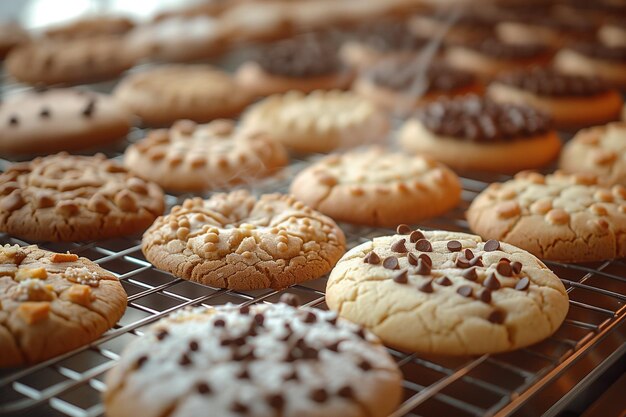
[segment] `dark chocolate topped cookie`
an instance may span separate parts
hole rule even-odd
[[[498,78],[497,82],[509,86],[523,90],[542,96],[560,97],[583,96],[591,96],[601,94],[609,91],[609,87],[607,83],[597,78],[566,74],[561,73],[550,69],[537,67],[531,69],[512,72],[504,75]]]

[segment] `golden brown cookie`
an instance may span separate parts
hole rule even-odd
[[[609,46],[597,43],[581,43],[561,49],[554,59],[554,66],[557,70],[567,73],[601,78],[610,83],[620,88],[626,88],[626,46]]]
[[[626,257],[626,189],[619,184],[610,188],[598,185],[595,177],[587,174],[568,175],[561,172],[545,176],[537,173],[523,172],[510,181],[491,184],[473,201],[467,212],[468,223],[472,230],[487,239],[500,239],[526,250],[543,259],[567,262],[584,262]]]
[[[128,17],[122,16],[99,14],[100,15],[85,16],[63,24],[47,28],[44,32],[44,37],[55,39],[66,39],[85,38],[112,35],[123,35],[132,29],[135,25],[133,21]]]
[[[72,350],[96,340],[103,333],[115,325],[125,311],[127,298],[123,287],[115,276],[87,259],[68,253],[55,253],[41,249],[34,245],[24,247],[5,245],[0,247],[0,352],[0,368],[13,367],[37,363]]]
[[[11,50],[20,45],[30,41],[30,36],[26,30],[22,26],[15,22],[6,23],[0,24],[0,58],[4,58]]]
[[[0,231],[28,241],[79,241],[128,235],[145,230],[164,209],[164,194],[157,185],[143,180],[129,173],[124,167],[100,154],[92,157],[76,156],[62,153],[11,165],[0,177]]]
[[[174,207],[170,214],[158,218],[143,236],[142,249],[147,259],[157,267],[185,279],[216,287],[244,290],[267,288],[283,288],[296,283],[318,278],[330,270],[345,250],[345,238],[342,232],[331,219],[313,210],[290,196],[270,194],[256,198],[243,189],[226,194],[214,194],[208,201],[197,198],[186,200],[183,205]]]
[[[226,187],[241,183],[250,183],[274,172],[288,163],[288,156],[283,146],[270,138],[266,134],[236,130],[234,121],[221,119],[202,126],[188,120],[177,121],[170,130],[157,130],[150,132],[146,138],[130,146],[125,152],[124,163],[128,169],[141,177],[155,182],[167,190],[177,192],[194,191],[199,192]]]
[[[117,86],[114,92],[115,97],[135,114],[140,117],[145,125],[154,126],[167,126],[180,119],[188,119],[198,122],[204,122],[220,118],[228,118],[238,115],[252,100],[252,96],[241,88],[229,74],[207,65],[164,65],[129,75]]]
[[[9,96],[0,107],[0,154],[31,154],[89,148],[113,142],[125,136],[129,132],[131,115],[108,95],[72,89],[52,89],[54,90],[30,91]]]
[[[541,341],[555,332],[564,320],[569,307],[567,292],[558,277],[533,255],[512,245],[494,240],[483,242],[478,236],[458,232],[413,230],[403,224],[395,235],[378,237],[354,248],[344,255],[330,275],[326,291],[326,301],[331,310],[337,311],[341,317],[362,325],[377,335],[387,344],[406,351],[442,355],[476,355],[514,350]]]
[[[292,182],[290,189],[294,196],[309,206],[339,221],[376,226],[394,226],[399,222],[412,224],[424,219],[442,214],[454,207],[460,200],[461,187],[458,177],[444,165],[420,156],[412,156],[377,148],[331,155],[315,163],[299,173]]]

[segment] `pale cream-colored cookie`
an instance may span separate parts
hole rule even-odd
[[[443,355],[471,355],[509,351],[539,342],[554,333],[564,320],[568,310],[568,297],[562,282],[542,262],[527,252],[509,244],[492,240],[484,242],[478,236],[456,232],[411,230],[407,225],[400,225],[396,235],[377,237],[350,250],[338,263],[331,273],[326,290],[326,303],[342,317],[364,326],[380,337],[384,343],[404,350]]]
[[[513,180],[502,183],[492,183],[472,203],[467,212],[468,223],[472,230],[487,239],[500,239],[524,249],[543,259],[567,262],[584,262],[626,257],[626,188],[620,185],[609,187],[599,186],[595,177],[588,174],[578,174],[568,175],[558,171],[546,176],[531,172],[518,173]]]
[[[0,177],[0,231],[30,241],[79,241],[128,235],[145,230],[164,209],[164,198],[162,190],[155,183],[147,182],[128,172],[123,166],[101,154],[94,156],[76,156],[60,153],[28,162],[12,164]]]
[[[274,304],[260,304],[245,307],[229,305],[208,309],[185,310],[152,326],[145,335],[135,341],[123,352],[119,363],[106,377],[107,388],[104,398],[107,415],[111,417],[129,417],[133,416],[160,417],[167,411],[178,417],[203,416],[209,409],[212,415],[230,417],[246,415],[264,417],[387,417],[400,402],[402,376],[393,359],[375,336],[332,312],[309,308],[297,309],[284,303]]]
[[[126,49],[124,41],[119,36],[101,36],[90,38],[41,40],[23,45],[12,50],[6,59],[5,68],[8,74],[20,82],[36,85],[76,84],[106,80],[116,77],[134,65],[136,58],[130,51]]]
[[[307,205],[339,221],[376,226],[393,226],[400,222],[405,223],[412,223],[444,213],[457,205],[460,199],[461,188],[459,180],[455,173],[442,164],[421,156],[412,156],[377,148],[331,155],[315,163],[299,173],[293,181],[290,188],[292,194]]]
[[[335,90],[325,91],[318,90],[306,95],[300,92],[294,91],[281,95],[270,96],[252,107],[244,114],[243,123],[245,129],[267,132],[269,136],[298,152],[328,152],[338,148],[344,148],[384,141],[389,129],[388,117],[371,103],[354,93]]]
[[[296,283],[317,278],[330,271],[345,250],[345,237],[337,225],[329,218],[307,207],[293,197],[279,194],[269,194],[256,198],[244,189],[227,193],[214,194],[208,201],[196,198],[186,200],[183,205],[174,207],[170,214],[158,218],[143,236],[142,249],[147,259],[156,266],[179,277],[215,287],[245,290],[265,288],[283,288]]]
[[[204,122],[220,118],[229,118],[237,115],[251,102],[252,96],[239,87],[230,75],[213,67],[206,65],[165,65],[130,75],[119,84],[114,92],[115,97],[135,114],[140,117],[145,125],[156,126],[169,125],[179,119],[188,119],[198,122]]]
[[[616,122],[601,126],[597,126],[579,131],[576,135],[564,148],[560,158],[560,168],[569,173],[585,173],[597,175],[599,182],[605,185],[613,185],[617,184],[626,185],[626,122]]]
[[[30,154],[89,148],[110,143],[125,136],[129,132],[131,115],[108,95],[70,89],[55,89],[46,91],[31,91],[10,96],[0,105],[0,154]]]
[[[261,177],[269,175],[287,164],[288,160],[287,154],[283,146],[270,138],[266,134],[236,130],[234,121],[221,119],[202,126],[188,120],[177,121],[170,130],[157,130],[150,132],[146,138],[130,146],[125,152],[124,163],[129,170],[144,178],[155,182],[168,191],[182,192],[189,191],[199,192],[242,183],[249,183]]]
[[[123,287],[115,276],[87,259],[68,253],[54,253],[32,246],[5,245],[0,247],[0,352],[0,368],[21,366],[42,361],[72,350],[91,342],[116,324],[125,311],[127,298]]]

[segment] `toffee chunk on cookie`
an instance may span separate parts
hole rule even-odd
[[[412,231],[398,228],[399,234],[375,238],[354,248],[345,254],[331,273],[326,287],[326,301],[331,310],[336,311],[344,318],[364,326],[381,338],[385,344],[402,349],[422,353],[446,355],[475,355],[513,350],[539,342],[554,333],[564,320],[568,310],[568,295],[559,278],[539,260],[529,253],[505,242],[483,241],[479,236],[446,231]],[[404,254],[395,250],[397,242],[408,239],[417,232],[423,237],[414,245],[406,245],[407,250]],[[374,256],[383,259],[393,258],[398,267],[394,270],[367,261]]]
[[[626,228],[626,189],[620,185],[609,187],[598,185],[596,177],[588,174],[566,174],[558,172],[547,176],[531,172],[518,173],[513,179],[503,183],[493,183],[474,199],[467,212],[467,217],[470,228],[485,238],[502,240],[526,250],[543,259],[566,262],[587,262],[626,257],[626,243],[623,238]]]
[[[37,363],[77,348],[93,341],[110,328],[120,319],[126,308],[126,293],[116,277],[89,260],[70,253],[54,253],[32,246],[5,245],[0,247],[0,319],[0,367],[14,367]]]
[[[339,318],[332,312],[308,308],[297,309],[287,304],[261,304],[242,307],[229,305],[208,309],[185,310],[159,322],[125,349],[118,364],[106,377],[105,408],[109,417],[131,417],[139,414],[146,417],[161,417],[165,409],[179,417],[205,415],[208,409],[215,416],[249,415],[271,417],[325,416],[332,417],[387,417],[400,402],[402,376],[395,362],[377,338],[359,326]]]
[[[216,287],[245,290],[265,288],[283,288],[296,283],[317,278],[330,271],[345,250],[345,236],[331,219],[313,210],[289,195],[267,194],[256,198],[243,189],[229,193],[213,194],[209,200],[195,198],[186,200],[183,205],[174,207],[169,215],[158,218],[143,236],[142,249],[147,259],[157,267],[185,279]]]
[[[71,155],[61,153],[28,162],[13,164],[0,176],[0,231],[28,241],[78,241],[107,238],[127,235],[145,230],[164,209],[164,194],[158,186],[129,173],[124,167],[100,154],[92,157]]]

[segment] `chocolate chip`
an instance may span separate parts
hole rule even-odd
[[[467,248],[464,252],[464,255],[467,260],[470,260],[474,258],[474,255],[471,249]]]
[[[461,286],[457,289],[457,293],[463,296],[464,297],[471,297],[472,293],[472,287],[466,285],[462,285],[464,286]]]
[[[221,319],[216,319],[214,322],[214,326],[217,327],[225,327],[226,323],[225,320]]]
[[[403,270],[392,278],[394,282],[401,284],[406,284],[408,281],[408,272],[405,270]]]
[[[463,257],[462,256],[458,256],[455,262],[456,267],[463,269],[468,268],[470,267],[470,263]]]
[[[330,324],[334,326],[336,326],[338,318],[337,315],[334,315],[334,316],[327,318],[326,321]]]
[[[338,352],[339,350],[339,345],[339,341],[326,346],[326,350],[327,349],[334,352]]]
[[[91,117],[95,110],[96,100],[92,98],[92,99],[89,100],[85,108],[83,109],[82,114],[83,116],[87,117]]]
[[[435,280],[435,283],[442,286],[450,286],[453,284],[451,280],[446,276],[444,276]]]
[[[46,107],[42,108],[39,114],[41,118],[49,118],[51,114],[50,110]]]
[[[212,391],[210,386],[205,382],[200,382],[196,384],[196,389],[198,393],[203,394],[210,394],[211,392]]]
[[[299,298],[297,295],[289,293],[285,293],[280,296],[279,301],[293,307],[298,307],[301,303]]]
[[[246,305],[241,307],[240,306],[239,312],[240,314],[245,315],[249,314],[250,310],[250,307]]]
[[[450,252],[457,252],[461,250],[462,249],[462,245],[461,242],[454,240],[447,242],[447,247]]]
[[[178,362],[181,366],[187,366],[191,364],[191,360],[187,354],[185,353],[183,354],[182,354]]]
[[[417,274],[422,275],[430,275],[431,271],[431,267],[429,266],[427,262],[425,262],[421,259],[418,260],[418,265],[416,271]]]
[[[408,253],[407,258],[409,264],[415,266],[417,266],[418,262],[418,257],[412,253]]]
[[[406,235],[411,233],[411,229],[408,225],[404,224],[401,224],[397,226],[396,233],[402,235]]]
[[[190,351],[197,351],[199,349],[199,345],[197,341],[193,340],[189,342],[189,347]]]
[[[241,346],[245,345],[245,337],[238,337],[232,340],[232,344],[236,345],[237,346]]]
[[[380,258],[376,253],[372,251],[367,255],[365,257],[363,262],[375,265],[376,265],[380,263]]]
[[[353,389],[349,386],[343,386],[337,391],[337,395],[340,397],[345,398],[354,398],[355,393]]]
[[[242,414],[247,413],[249,409],[246,405],[238,401],[236,401],[231,405],[230,409],[231,411]]]
[[[284,378],[285,381],[295,380],[295,381],[299,380],[299,378],[296,370],[295,369],[290,373],[285,375]]]
[[[264,315],[260,313],[256,313],[254,317],[254,322],[259,326],[263,326],[265,319]]]
[[[496,271],[501,275],[505,277],[511,277],[512,275],[512,269],[511,265],[507,262],[500,261],[497,265],[496,267]]]
[[[492,290],[496,290],[500,288],[501,288],[501,284],[499,280],[496,278],[495,274],[491,273],[483,282],[483,286]]]
[[[311,360],[312,359],[317,359],[319,355],[319,351],[315,348],[309,346],[302,349],[302,358]]]
[[[272,408],[276,410],[282,410],[285,404],[285,400],[281,393],[277,393],[275,394],[271,394],[267,395],[266,400],[267,404]]]
[[[136,361],[136,368],[138,369],[142,367],[148,359],[148,357],[144,355],[142,356],[140,356]]]
[[[523,277],[516,283],[515,288],[516,290],[523,291],[528,289],[529,287],[530,281],[528,277]]]
[[[170,333],[166,330],[160,330],[156,335],[157,340],[161,341],[162,340],[166,338],[169,334]]]
[[[418,260],[421,260],[430,267],[432,267],[432,259],[426,254],[420,254],[418,258]]]
[[[361,338],[362,339],[366,339],[366,335],[365,331],[362,327],[355,331],[355,334]]]
[[[432,280],[428,280],[422,283],[418,286],[418,290],[425,293],[432,293],[434,290],[432,284]]]
[[[391,245],[391,250],[398,253],[406,253],[407,251],[407,249],[405,245],[406,239],[402,239],[396,242]]]
[[[510,259],[506,258],[502,257],[504,258],[500,258],[499,262],[505,262],[510,264],[511,263]]]
[[[478,277],[475,267],[471,267],[471,268],[464,271],[462,275],[463,275],[464,278],[472,281],[476,281]]]
[[[482,256],[477,256],[479,257],[475,257],[469,261],[469,264],[472,266],[477,266],[481,267],[485,265],[483,264],[482,260]]]
[[[513,273],[518,274],[520,273],[522,269],[522,265],[520,262],[516,261],[515,261],[511,263],[511,266]]]
[[[9,125],[12,126],[17,126],[19,124],[19,120],[17,116],[14,115],[9,118]]]
[[[490,303],[492,298],[491,294],[491,290],[488,289],[484,289],[480,292],[479,297],[479,298],[482,302],[486,303]]]
[[[309,311],[308,313],[307,311],[304,317],[304,322],[307,323],[314,323],[317,321],[317,317],[314,313]]]
[[[491,239],[484,244],[484,251],[489,252],[499,250],[500,246],[499,240]]]
[[[411,243],[415,243],[420,240],[423,239],[424,239],[424,237],[423,233],[417,230],[412,232],[411,233],[409,239]]]
[[[225,338],[220,340],[220,345],[223,346],[228,346],[232,344],[232,340],[228,338]]]
[[[395,256],[388,256],[390,257],[386,257],[383,261],[383,266],[384,268],[393,270],[398,269],[399,265],[398,260]]]
[[[505,314],[503,311],[499,310],[493,310],[489,315],[487,320],[495,324],[500,324],[504,323],[505,319]]]
[[[328,395],[327,391],[323,388],[319,388],[312,391],[310,396],[313,401],[317,402],[322,403],[326,401],[328,397]]]
[[[367,371],[371,369],[372,369],[372,367],[371,363],[364,359],[358,365],[363,371]]]
[[[416,242],[415,249],[422,252],[432,252],[432,246],[430,242],[425,239],[421,239]]]
[[[239,379],[251,379],[251,377],[246,366],[235,376]]]

